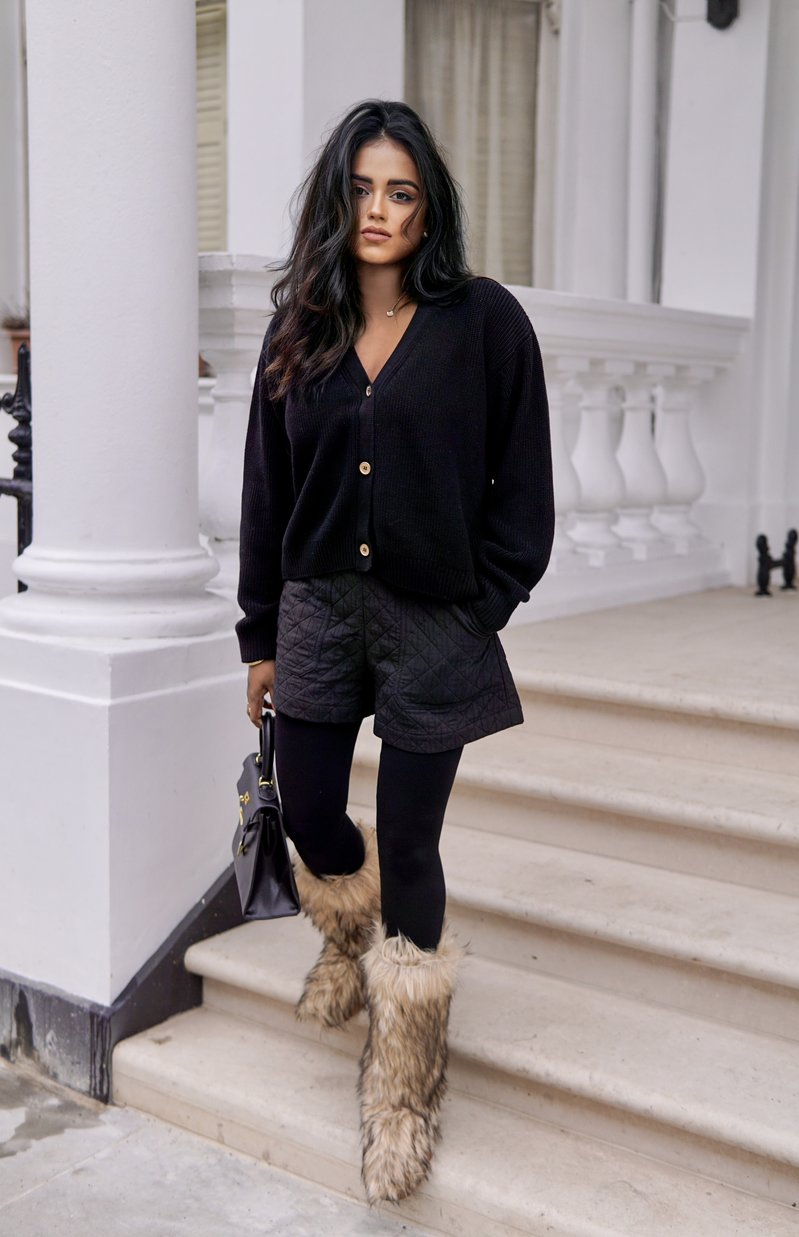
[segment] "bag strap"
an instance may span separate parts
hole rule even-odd
[[[260,779],[271,784],[273,780],[274,762],[274,730],[275,714],[271,711],[264,710],[261,717],[260,738]]]

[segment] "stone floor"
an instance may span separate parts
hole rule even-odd
[[[26,1066],[0,1062],[0,1234],[17,1237],[178,1237],[320,1237],[426,1237],[421,1229],[376,1213],[264,1163],[129,1108],[101,1104],[35,1074]]]
[[[538,622],[508,626],[500,635],[513,670],[626,682],[640,691],[656,688],[733,701],[799,718],[795,669],[799,607],[799,591],[781,592],[779,574],[774,572],[771,597],[754,597],[754,587],[729,587]]]

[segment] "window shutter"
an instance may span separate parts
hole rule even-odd
[[[226,7],[224,3],[205,3],[196,5],[197,58],[197,151],[198,243],[200,251],[218,251],[227,249],[227,182],[226,51]]]

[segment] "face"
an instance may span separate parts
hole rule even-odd
[[[412,254],[423,240],[426,213],[424,206],[407,229],[407,238],[403,233],[403,229],[420,199],[423,186],[415,163],[403,147],[388,138],[360,145],[353,162],[351,183],[357,211],[353,248],[356,259],[373,265],[384,265],[401,262]],[[364,235],[369,226],[389,235],[383,237]]]

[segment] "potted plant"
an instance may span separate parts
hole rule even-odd
[[[0,326],[8,333],[13,351],[15,372],[17,368],[18,358],[18,351],[20,344],[24,341],[30,348],[30,315],[27,309],[9,312],[0,321]]]

